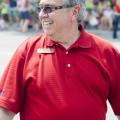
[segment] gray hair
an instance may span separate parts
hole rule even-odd
[[[72,5],[74,5],[79,4],[81,8],[80,11],[80,13],[77,20],[78,20],[78,23],[82,23],[86,14],[85,1],[86,0],[63,0],[65,4]]]

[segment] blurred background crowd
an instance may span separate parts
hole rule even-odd
[[[37,32],[41,27],[41,25],[38,19],[38,14],[36,10],[36,5],[38,4],[39,0],[0,0],[0,30],[8,29],[12,27],[12,28],[16,28],[20,31],[22,32],[26,32],[31,28],[35,29]],[[108,30],[112,30],[114,25],[116,24],[116,19],[115,17],[118,16],[119,18],[116,18],[119,19],[120,19],[120,4],[120,0],[86,0],[86,11],[87,9],[86,16],[84,22],[84,24],[85,28],[90,29],[99,29]]]
[[[27,32],[29,28],[33,27],[35,30],[39,30],[40,24],[38,19],[38,15],[36,11],[36,5],[37,5],[39,0],[0,0],[0,28],[1,30],[5,29],[9,29],[11,27],[15,28],[15,27],[19,29],[22,32]]]

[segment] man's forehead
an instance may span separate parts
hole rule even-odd
[[[40,2],[38,3],[43,4],[56,4],[61,5],[65,2],[62,0],[40,0]]]

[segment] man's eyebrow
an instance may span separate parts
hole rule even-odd
[[[56,6],[53,4],[41,4],[39,3],[40,6]]]

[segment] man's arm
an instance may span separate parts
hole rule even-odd
[[[9,111],[3,108],[0,108],[0,120],[12,120],[15,115],[15,113]]]
[[[118,120],[120,120],[120,116],[117,116]]]

